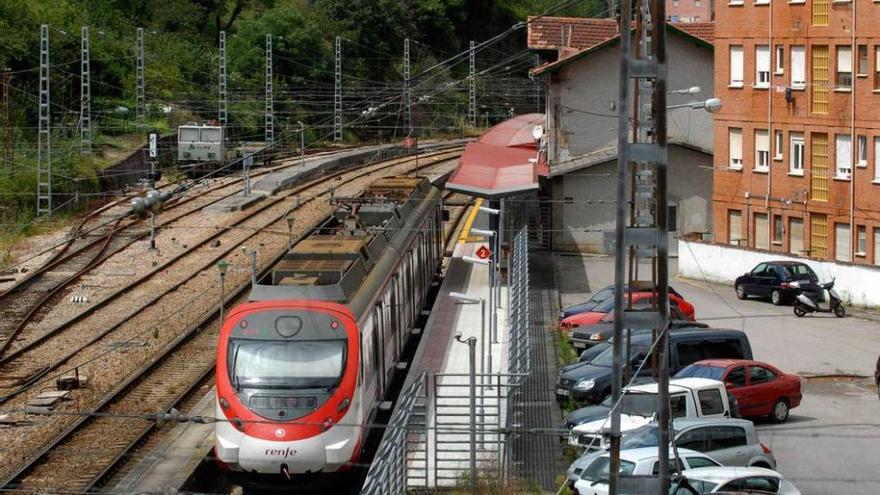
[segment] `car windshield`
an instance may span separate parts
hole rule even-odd
[[[686,482],[699,493],[710,493],[718,484],[716,483],[700,480],[689,480]],[[694,492],[688,488],[683,486],[679,486],[678,483],[672,483],[670,490],[670,495],[693,495]]]
[[[601,456],[594,460],[581,474],[581,479],[593,482],[602,482],[607,483],[609,476],[609,471],[610,457],[606,456]],[[632,474],[635,468],[635,463],[621,459],[620,464],[620,473],[625,475]]]
[[[344,367],[346,341],[342,339],[334,340],[303,340],[281,341],[247,340],[238,339],[230,341],[230,373],[234,387],[284,389],[307,388],[334,388],[341,378]]]
[[[590,363],[591,364],[597,366],[611,368],[613,364],[613,346],[608,344],[608,347],[594,358]],[[648,349],[640,347],[633,346],[631,350],[632,354],[630,355],[640,358],[644,356]]]
[[[658,445],[658,427],[652,424],[640,427],[626,434],[621,441],[621,450],[648,447],[654,447]]]
[[[787,275],[789,279],[798,280],[808,280],[815,276],[813,272],[807,265],[799,264],[793,265],[783,265],[784,270]]]
[[[629,391],[623,394],[621,401],[621,414],[632,415],[647,417],[651,417],[655,415],[657,406],[658,398],[657,394],[640,392]]]
[[[704,365],[692,364],[679,371],[675,376],[677,378],[706,378],[720,381],[724,373],[724,368]]]
[[[590,299],[590,301],[597,302],[601,302],[613,298],[614,292],[614,286],[609,286],[599,291],[593,295]]]

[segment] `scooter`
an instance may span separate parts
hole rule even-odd
[[[841,318],[845,316],[846,312],[839,296],[834,289],[834,278],[832,281],[818,286],[816,290],[802,289],[796,297],[793,309],[794,314],[798,317],[802,317],[809,313],[833,313],[836,317]]]

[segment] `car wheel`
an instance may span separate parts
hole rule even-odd
[[[807,312],[805,307],[800,302],[796,302],[793,308],[793,310],[794,314],[798,317],[802,317],[806,315]]]
[[[735,289],[736,295],[738,299],[743,300],[747,298],[747,295],[745,291],[744,285],[740,284],[736,284]]]
[[[777,400],[772,409],[771,416],[772,420],[777,423],[781,423],[787,420],[790,410],[787,402],[783,397]]]
[[[846,314],[845,307],[844,309],[843,305],[838,303],[835,307],[834,310],[834,315],[839,318],[843,318]]]
[[[877,381],[878,398],[879,400],[880,398],[880,380]]]
[[[773,290],[771,293],[771,302],[775,305],[781,305],[783,301],[782,296],[782,294],[777,290]]]
[[[755,467],[768,469],[772,469],[770,465],[764,462],[758,462],[753,464],[749,467]]]

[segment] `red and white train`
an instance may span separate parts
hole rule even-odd
[[[228,420],[215,423],[215,451],[218,461],[233,471],[291,476],[302,473],[325,473],[344,470],[359,458],[367,429],[360,426],[371,421],[423,306],[443,256],[442,213],[442,192],[423,177],[387,177],[376,180],[360,197],[340,201],[336,213],[295,246],[251,292],[250,302],[232,308],[222,326],[216,366],[217,415]]]

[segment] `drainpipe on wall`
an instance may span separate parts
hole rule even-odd
[[[858,56],[856,42],[856,8],[857,0],[852,0],[851,51],[851,106],[850,131],[851,141],[851,167],[850,190],[850,219],[851,251],[850,261],[855,263],[855,253],[857,249],[858,238],[857,235],[857,228],[854,221],[855,188],[857,161],[858,138],[855,133],[855,107],[856,91]]]
[[[772,250],[773,246],[773,229],[775,225],[773,221],[773,217],[770,207],[770,201],[772,189],[772,165],[773,161],[775,141],[774,131],[772,125],[772,100],[773,90],[772,75],[771,76],[771,83],[768,89],[767,103],[768,109],[768,143],[771,149],[768,152],[767,192],[765,200],[765,207],[767,214],[768,227],[767,232],[768,237],[767,242],[768,249]],[[773,0],[770,0],[768,7],[768,55],[772,54],[769,58],[771,62],[768,68],[769,74],[775,73],[774,66],[772,62],[773,58],[776,54],[775,48],[773,44]]]

